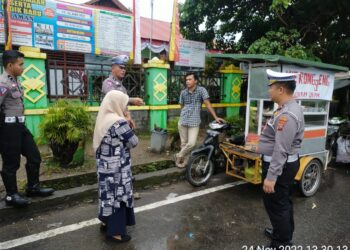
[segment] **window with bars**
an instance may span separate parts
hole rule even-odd
[[[85,65],[85,58],[84,54],[80,53],[57,51],[45,51],[47,54],[47,64],[48,74],[47,78],[48,84],[48,97],[50,100],[60,98],[86,98],[88,85],[87,78],[84,71]]]

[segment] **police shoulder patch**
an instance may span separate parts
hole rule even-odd
[[[280,115],[282,116],[278,119],[277,128],[278,131],[282,131],[286,124],[287,124],[288,120],[288,119],[287,115]]]
[[[7,93],[8,89],[7,87],[1,86],[0,87],[0,96],[3,96]]]

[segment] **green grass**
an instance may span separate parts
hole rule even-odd
[[[134,175],[142,173],[147,173],[161,170],[166,169],[173,167],[175,167],[174,162],[169,160],[167,160],[165,161],[155,162],[150,164],[138,165],[133,167],[132,170]]]
[[[44,171],[45,176],[50,176],[54,174],[58,174],[62,173],[67,174],[73,174],[86,172],[91,169],[95,169],[95,160],[93,159],[85,159],[82,165],[76,165],[76,162],[73,161],[68,167],[64,168],[62,168],[58,162],[53,159],[53,157],[50,157],[44,160],[43,159],[42,167]]]

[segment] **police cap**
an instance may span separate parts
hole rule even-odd
[[[112,65],[116,64],[117,65],[127,65],[128,61],[129,61],[129,57],[125,55],[119,55],[112,58]]]
[[[296,73],[288,73],[278,72],[268,69],[266,70],[267,76],[267,77],[269,81],[268,85],[271,85],[275,83],[294,83],[295,85],[295,79],[297,75]]]

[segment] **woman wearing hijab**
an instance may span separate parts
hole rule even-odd
[[[99,192],[99,218],[102,222],[101,231],[105,231],[108,239],[117,242],[126,242],[132,238],[127,234],[126,226],[135,225],[132,179],[130,149],[137,145],[138,139],[129,125],[124,115],[129,99],[127,95],[119,91],[111,90],[105,97],[102,102],[97,116],[94,133],[93,146],[96,153],[96,158]]]

